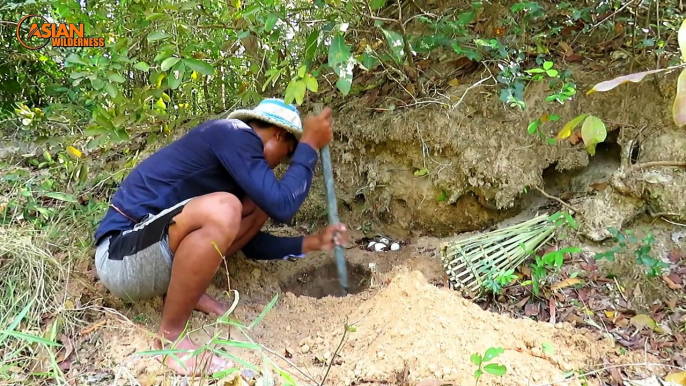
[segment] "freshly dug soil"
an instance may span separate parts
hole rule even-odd
[[[460,385],[473,383],[474,365],[469,361],[473,353],[483,354],[489,347],[501,347],[505,352],[493,361],[507,366],[507,374],[501,378],[485,374],[478,383],[486,385],[529,385],[563,379],[564,372],[584,369],[614,355],[612,343],[598,336],[588,335],[568,324],[554,324],[516,319],[482,310],[479,306],[460,297],[457,292],[445,288],[442,266],[427,243],[417,242],[397,252],[374,253],[352,248],[347,253],[351,284],[357,293],[342,298],[330,255],[319,254],[297,262],[255,262],[236,257],[228,264],[232,287],[240,292],[240,302],[233,316],[248,325],[276,293],[282,294],[276,305],[250,334],[251,338],[289,360],[315,380],[321,381],[332,358],[334,362],[327,379],[327,385],[372,384],[411,384],[428,379],[440,379]],[[172,375],[152,359],[135,354],[150,349],[151,340],[145,330],[156,330],[162,303],[156,300],[130,306],[115,304],[132,322],[109,316],[106,326],[93,333],[89,340],[98,343],[98,355],[88,358],[88,363],[73,366],[82,369],[84,380],[89,376],[87,368],[111,368],[113,373],[129,374],[144,385],[160,385]],[[300,380],[298,384],[314,384],[282,359],[267,353],[277,364]],[[245,349],[228,349],[253,365],[262,363],[261,355]],[[338,356],[334,357],[346,324],[353,324],[357,331],[347,333],[347,339]],[[218,327],[210,327],[193,334],[199,343],[205,343]],[[193,328],[213,322],[213,318],[196,313],[192,321]],[[217,276],[215,292],[221,296],[221,288],[226,286],[226,273],[220,272]],[[624,355],[621,360],[611,359],[612,363],[630,363],[632,355]],[[541,351],[545,342],[555,351],[547,356]],[[230,332],[232,339],[243,340],[234,329]],[[219,330],[225,338],[229,332],[228,326]]]

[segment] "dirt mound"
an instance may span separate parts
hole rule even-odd
[[[470,361],[470,356],[475,353],[483,354],[489,347],[501,347],[505,352],[493,361],[507,366],[507,374],[501,378],[485,375],[480,382],[486,384],[528,385],[532,382],[562,380],[564,372],[585,367],[593,362],[597,363],[613,348],[610,342],[591,340],[569,325],[540,323],[529,320],[517,320],[482,310],[476,305],[458,296],[456,292],[429,285],[419,271],[404,270],[393,278],[389,285],[360,306],[350,317],[350,322],[358,320],[357,331],[351,334],[349,342],[342,351],[341,357],[345,364],[335,375],[342,377],[345,384],[353,381],[401,383],[406,380],[412,384],[423,379],[434,378],[453,382],[458,385],[474,383],[473,374],[476,368]],[[544,343],[553,347],[554,353],[545,355],[542,349]],[[334,345],[328,349],[333,351],[339,339],[333,338],[325,340]],[[332,332],[340,337],[341,327]]]

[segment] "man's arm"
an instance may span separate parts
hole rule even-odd
[[[257,135],[251,131],[224,127],[217,127],[216,134],[211,136],[212,140],[209,144],[222,164],[240,187],[270,218],[282,223],[288,223],[295,214],[306,198],[311,186],[315,166],[318,160],[317,152],[309,145],[301,142],[294,153],[289,167],[280,181],[276,177],[264,157],[263,144]],[[214,125],[234,125],[227,121],[217,121]]]
[[[279,237],[263,232],[258,232],[242,249],[243,253],[250,259],[255,260],[276,260],[285,259],[291,257],[303,257],[308,252],[320,250],[321,246],[318,235],[291,237]]]

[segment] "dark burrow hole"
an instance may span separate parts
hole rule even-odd
[[[342,297],[346,295],[340,285],[336,263],[333,261],[327,263],[299,272],[291,277],[281,285],[282,290],[286,292],[290,292],[297,296],[306,296],[319,299],[327,296]],[[349,294],[356,294],[362,292],[370,287],[371,283],[372,274],[371,270],[360,264],[356,264],[347,262],[348,283],[349,287]]]

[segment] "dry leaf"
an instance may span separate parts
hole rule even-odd
[[[515,307],[520,309],[523,308],[526,303],[530,298],[530,296],[527,296],[521,300],[517,303],[516,302]]]
[[[563,41],[559,43],[560,47],[565,51],[565,56],[569,56],[573,54],[574,54],[574,52],[572,48],[565,42]]]
[[[683,285],[676,284],[669,276],[663,276],[662,278],[670,289],[675,290],[684,288],[683,287]]]
[[[569,278],[554,284],[550,287],[553,291],[575,285],[581,282],[581,280],[577,278]]]
[[[589,185],[592,189],[598,191],[602,191],[606,189],[608,185],[608,183],[606,182],[602,182],[598,183],[594,183]]]
[[[640,314],[631,318],[630,323],[639,330],[647,327],[654,331],[657,327],[657,323],[649,316],[644,314]]]
[[[616,311],[604,311],[605,315],[608,319],[612,320],[614,319],[616,315]]]
[[[578,54],[573,54],[568,56],[567,55],[566,60],[569,62],[579,62],[583,61],[583,56],[582,56]]]
[[[407,89],[410,94],[415,95],[415,87],[413,83],[409,83],[407,86]]]
[[[673,373],[668,375],[665,379],[665,381],[670,382],[671,382],[684,386],[686,386],[686,372],[680,372],[676,373]]]
[[[672,298],[672,299],[665,300],[665,302],[670,310],[674,310],[675,309],[677,304],[677,300],[676,298]]]
[[[448,83],[450,86],[455,87],[459,86],[460,83],[458,79],[455,78],[451,80]]]

